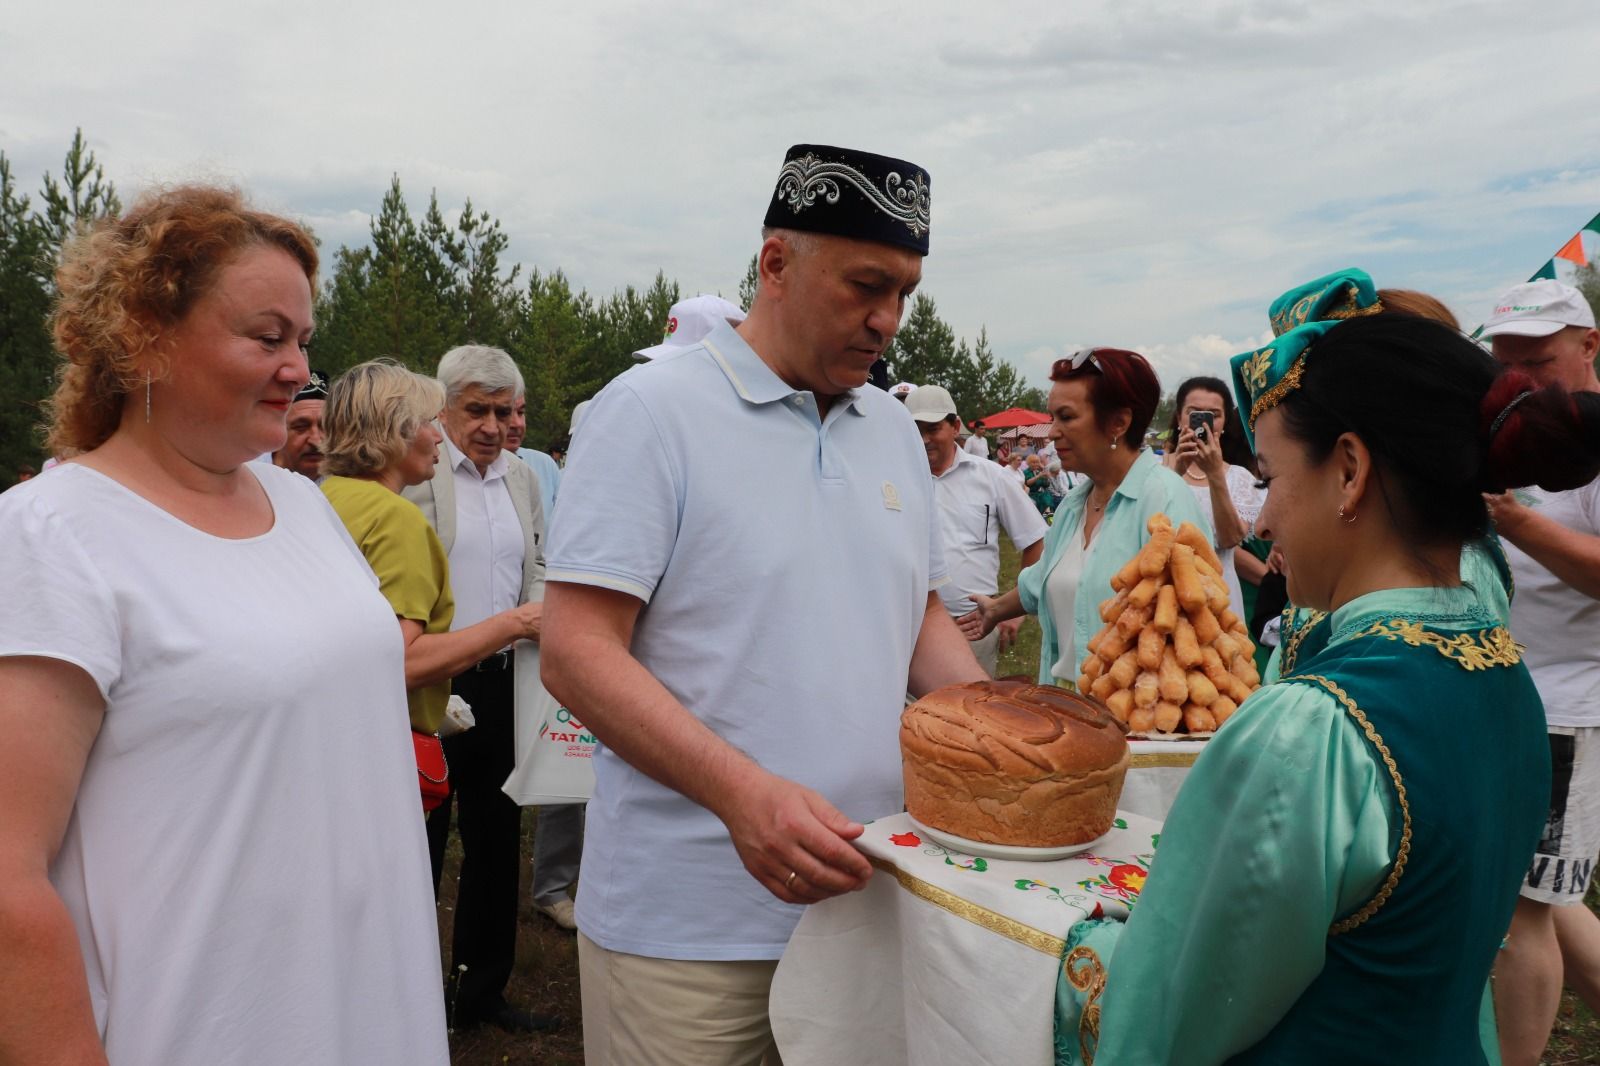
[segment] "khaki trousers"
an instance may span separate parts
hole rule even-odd
[[[768,1018],[768,996],[777,961],[690,961],[658,959],[608,951],[578,933],[585,1066],[781,1066]]]

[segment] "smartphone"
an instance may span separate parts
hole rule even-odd
[[[1189,417],[1189,426],[1198,438],[1203,440],[1207,438],[1215,419],[1215,411],[1191,411]]]

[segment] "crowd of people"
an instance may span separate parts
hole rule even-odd
[[[851,843],[866,821],[902,808],[898,708],[932,689],[993,677],[1025,614],[1039,619],[1038,683],[1072,686],[1115,575],[1149,538],[1154,514],[1200,527],[1223,559],[1231,602],[1258,597],[1256,633],[1276,647],[1263,686],[1207,745],[1171,808],[1139,908],[1095,940],[1109,978],[1097,1023],[1100,1063],[1538,1062],[1564,982],[1600,1009],[1600,921],[1582,904],[1600,851],[1600,330],[1581,294],[1554,281],[1513,287],[1488,316],[1485,352],[1437,300],[1345,270],[1289,290],[1268,309],[1275,340],[1232,360],[1232,377],[1182,381],[1170,422],[1152,432],[1163,384],[1142,354],[1113,346],[1083,349],[1050,367],[1047,440],[991,441],[939,384],[869,385],[929,254],[929,176],[903,159],[800,144],[786,155],[763,222],[752,307],[700,296],[674,307],[663,341],[573,414],[571,448],[525,449],[525,382],[508,352],[479,345],[453,347],[427,376],[376,356],[331,380],[308,366],[317,250],[307,231],[211,186],[156,191],[66,245],[51,325],[63,365],[48,426],[57,465],[0,496],[0,720],[13,746],[0,804],[0,1061],[445,1063],[448,1026],[542,1032],[564,1024],[506,999],[516,948],[522,809],[501,789],[516,762],[515,643],[537,643],[542,684],[598,737],[591,801],[537,812],[532,905],[577,938],[586,1060],[593,1064],[778,1063],[766,1010],[772,974],[804,907],[865,886],[873,869]],[[434,905],[452,828],[463,852],[448,961],[441,958]],[[1021,554],[1015,587],[1001,588],[1001,535]],[[629,492],[616,491],[617,454],[630,462]]]

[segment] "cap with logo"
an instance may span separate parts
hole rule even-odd
[[[855,150],[824,145],[798,144],[789,149],[763,222],[765,226],[814,232],[897,245],[924,255],[928,254],[931,219],[930,180],[925,170],[907,161]]]
[[[946,389],[937,385],[924,385],[917,388],[905,401],[908,410],[915,421],[923,423],[941,422],[948,417],[957,416],[957,410],[952,398]]]
[[[1506,292],[1497,300],[1493,313],[1483,327],[1482,335],[1486,337],[1501,335],[1544,337],[1570,326],[1596,328],[1594,312],[1581,292],[1573,287],[1554,280],[1542,279],[1517,285]]]
[[[670,308],[661,343],[633,352],[634,358],[643,361],[655,359],[674,350],[694,345],[704,338],[724,320],[736,325],[745,319],[746,313],[736,305],[720,296],[701,294],[677,302]]]

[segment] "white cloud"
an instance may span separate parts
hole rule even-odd
[[[419,210],[433,188],[448,209],[468,198],[503,221],[514,257],[602,292],[666,271],[690,290],[736,290],[785,146],[798,140],[848,144],[914,159],[933,174],[935,229],[923,286],[963,336],[986,324],[994,347],[1036,381],[1072,336],[1146,351],[1170,385],[1252,345],[1270,300],[1287,287],[1340,266],[1365,265],[1381,283],[1431,290],[1473,322],[1501,288],[1528,275],[1600,207],[1600,126],[1588,82],[1600,26],[1583,0],[1550,0],[1533,19],[1519,6],[1428,0],[1401,6],[1358,0],[1332,7],[1284,0],[977,5],[943,0],[908,10],[830,0],[782,9],[714,0],[687,4],[462,2],[447,9],[418,0],[215,4],[176,0],[157,8],[94,0],[68,8],[23,5],[0,27],[0,60],[9,89],[0,103],[0,146],[29,190],[81,125],[124,192],[151,182],[212,175],[242,183],[266,203],[311,220],[327,244],[360,241],[393,172]]]

